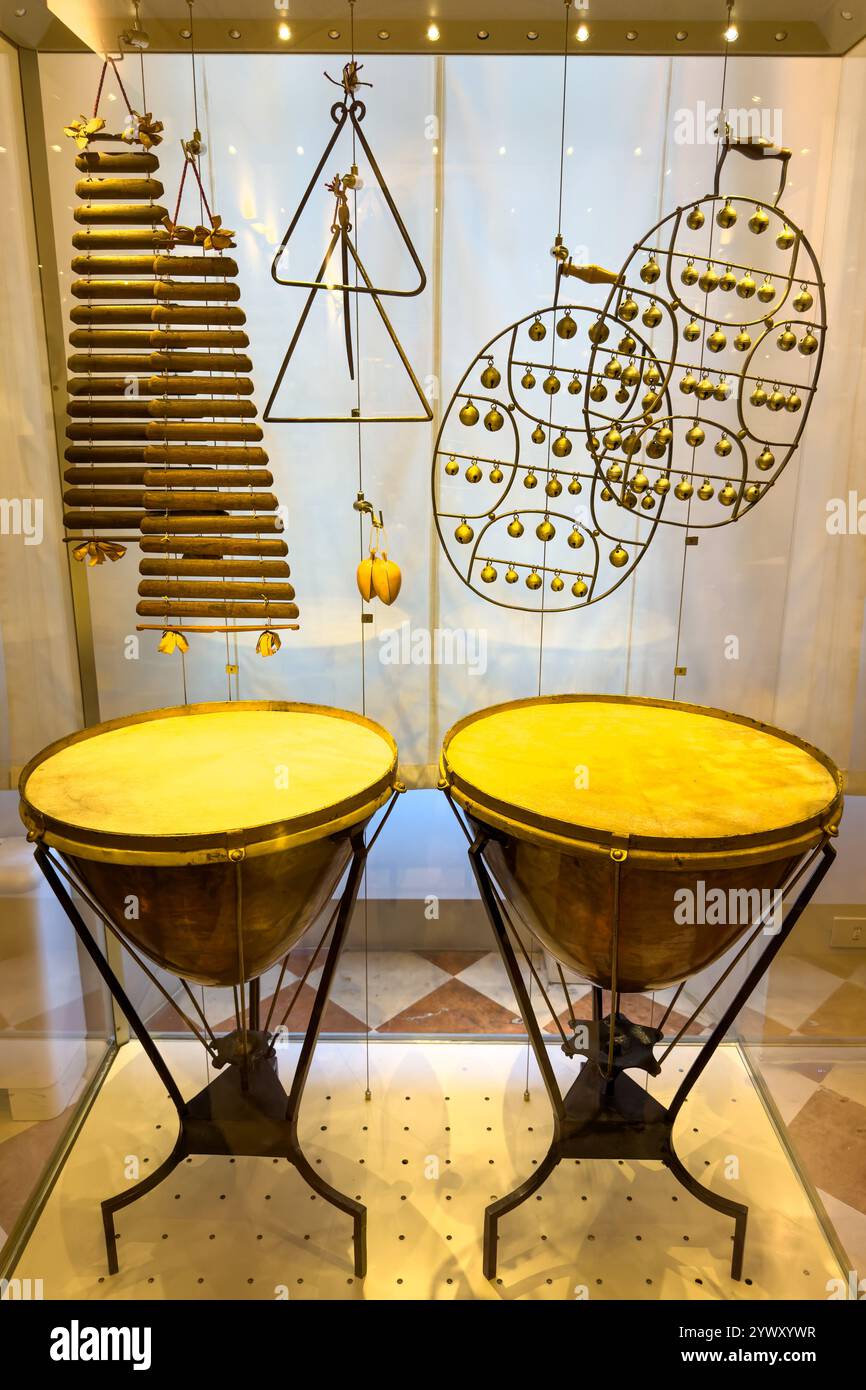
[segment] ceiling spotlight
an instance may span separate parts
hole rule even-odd
[[[786,40],[788,36],[787,31],[780,30],[775,33],[774,37],[776,42],[782,42]]]
[[[731,20],[723,33],[723,37],[726,42],[731,43],[737,41],[739,34],[738,28],[731,18]]]
[[[427,39],[432,42],[438,41],[440,37],[440,31],[438,27],[435,23],[431,23],[427,28],[426,35]]]
[[[229,32],[229,37],[233,40],[239,40],[241,36],[241,32],[236,29],[230,29]]]
[[[842,19],[846,21],[851,21],[854,17],[852,12],[848,10],[841,10],[840,13]],[[21,14],[25,11],[19,11],[17,13]]]
[[[291,39],[291,31],[289,25],[284,22],[281,22],[278,27],[277,34],[280,41],[287,42]]]
[[[390,37],[390,31],[383,29],[378,31],[377,37],[382,41],[387,41]]]
[[[328,38],[334,42],[340,38],[340,31],[334,29],[328,30]]]
[[[490,35],[489,31],[482,29],[477,32],[477,38],[482,41],[485,41],[489,39]]]
[[[536,41],[539,37],[538,31],[531,30],[527,32],[526,37],[529,41]]]
[[[589,28],[583,21],[578,27],[576,33],[577,42],[584,43],[589,39]]]
[[[678,30],[675,35],[676,40],[680,42],[684,41],[688,36],[688,31],[682,30]]]
[[[635,41],[638,37],[638,31],[634,30],[629,30],[626,34],[626,39],[629,41]]]
[[[25,17],[27,12],[26,8],[17,8],[15,11],[16,16],[20,18]]]
[[[191,31],[188,29],[183,29],[179,31],[179,37],[185,40],[189,40],[191,37]]]

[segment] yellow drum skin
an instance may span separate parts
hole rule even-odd
[[[459,722],[445,737],[441,763],[442,783],[478,829],[492,834],[484,855],[510,905],[554,957],[596,985],[629,993],[673,985],[715,961],[747,930],[800,859],[836,829],[842,812],[841,774],[826,755],[781,730],[721,710],[631,697],[575,695],[519,701],[482,711]],[[735,909],[716,922],[691,923],[676,919],[681,890],[706,903],[719,888]],[[620,907],[615,973],[613,957],[616,880]]]
[[[48,747],[28,764],[20,778],[21,816],[31,836],[64,857],[92,897],[132,946],[153,962],[192,982],[220,987],[255,978],[283,957],[327,904],[350,858],[352,835],[391,797],[396,778],[396,745],[384,729],[361,716],[327,707],[276,702],[236,702],[179,707],[132,716],[84,730]]]

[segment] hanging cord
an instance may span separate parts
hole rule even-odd
[[[679,662],[681,646],[688,550],[689,527],[693,498],[691,495],[688,500],[679,593],[672,698],[676,701],[677,695]],[[726,141],[728,133],[727,121],[725,108],[728,56],[730,45],[726,38],[724,51],[719,110],[720,129],[719,134],[722,142]],[[712,260],[715,218],[710,220],[709,244],[707,259],[709,264]],[[705,333],[701,342],[700,369],[703,373],[705,350]],[[727,0],[726,9],[729,26],[733,9],[733,0]],[[704,302],[704,312],[706,317],[708,295],[707,291]],[[695,447],[692,451],[692,473],[694,470]]]

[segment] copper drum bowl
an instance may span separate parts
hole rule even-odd
[[[467,814],[476,832],[491,836],[482,853],[508,904],[554,958],[596,985],[628,993],[674,985],[717,960],[766,910],[799,861],[836,831],[842,811],[841,773],[825,754],[782,730],[713,708],[624,696],[565,695],[522,700],[492,707],[460,720],[444,738],[440,783]]]
[[[396,777],[397,749],[391,736],[377,724],[356,714],[321,706],[276,702],[237,702],[183,706],[134,715],[88,728],[47,747],[25,767],[20,780],[21,816],[31,836],[62,857],[92,900],[136,950],[152,962],[189,981],[223,987],[256,978],[283,957],[330,900],[351,855],[351,838],[391,796]]]

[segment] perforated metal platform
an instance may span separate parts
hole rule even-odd
[[[564,1162],[535,1197],[502,1221],[498,1280],[488,1284],[481,1272],[483,1207],[527,1176],[546,1150],[551,1131],[548,1102],[530,1061],[530,1100],[524,1101],[527,1055],[521,1043],[375,1042],[369,1045],[372,1099],[366,1103],[364,1042],[321,1042],[301,1112],[300,1138],[309,1157],[335,1186],[368,1204],[369,1271],[364,1281],[352,1277],[351,1221],[315,1196],[286,1161],[255,1158],[197,1157],[184,1162],[164,1184],[118,1215],[120,1274],[107,1276],[99,1201],[150,1172],[170,1150],[177,1130],[174,1112],[137,1043],[122,1048],[30,1240],[15,1274],[43,1280],[45,1297],[95,1299],[489,1299],[825,1299],[827,1280],[840,1276],[837,1261],[735,1046],[720,1047],[676,1127],[675,1141],[685,1164],[700,1181],[750,1206],[743,1282],[729,1278],[732,1222],[694,1201],[658,1164],[605,1161]],[[185,1095],[207,1082],[206,1056],[196,1042],[161,1044]],[[649,1083],[655,1096],[666,1101],[695,1051],[683,1045],[667,1060],[666,1075]],[[575,1065],[554,1048],[551,1055],[564,1086],[573,1078]],[[290,1043],[278,1053],[284,1077],[297,1052]]]

